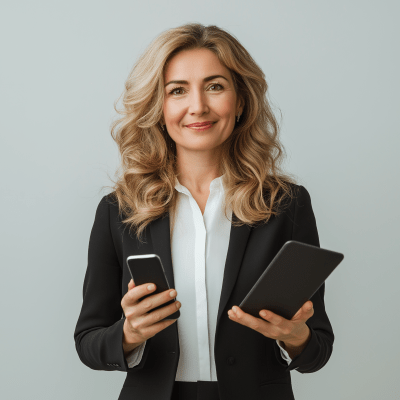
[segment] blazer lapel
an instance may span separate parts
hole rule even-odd
[[[234,286],[240,269],[250,233],[252,228],[248,225],[244,224],[241,226],[234,226],[231,224],[230,238],[228,248],[224,271],[223,281],[217,317],[216,328],[216,335],[217,335],[220,318],[232,291]],[[232,220],[240,221],[232,211]]]
[[[231,225],[230,237],[225,265],[223,281],[217,318],[216,329],[218,329],[220,318],[232,291],[239,272],[251,229],[249,225],[236,226]],[[167,279],[170,287],[175,288],[172,261],[170,239],[170,223],[169,212],[166,212],[163,216],[150,223],[150,231],[153,245],[154,253],[158,255],[161,259]],[[239,220],[232,212],[232,220]]]
[[[170,235],[170,222],[169,213],[167,212],[157,219],[150,223],[150,232],[154,251],[161,259],[165,274],[170,288],[175,288],[174,278],[173,273],[172,261]]]

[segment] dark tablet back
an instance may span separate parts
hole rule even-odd
[[[259,312],[263,309],[269,310],[289,320],[293,317],[306,301],[308,301],[343,259],[343,254],[292,240],[285,243],[239,306],[243,311],[261,319]]]

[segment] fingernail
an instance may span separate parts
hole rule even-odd
[[[267,312],[263,311],[262,310],[261,315],[262,317],[266,317],[267,316]]]
[[[156,285],[152,284],[147,286],[148,290],[152,290],[156,287],[154,286]]]

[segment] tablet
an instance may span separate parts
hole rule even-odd
[[[258,313],[263,309],[269,310],[289,320],[293,317],[296,313],[314,294],[343,259],[344,255],[340,253],[296,241],[290,240],[285,243],[239,306],[245,312],[257,318],[262,318]]]

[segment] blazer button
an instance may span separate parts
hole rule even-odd
[[[227,360],[227,364],[229,365],[233,365],[235,362],[235,358],[233,357],[228,357]]]

